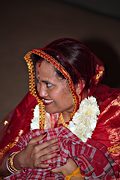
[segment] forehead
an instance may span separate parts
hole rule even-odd
[[[45,60],[41,61],[43,62],[37,62],[36,65],[36,71],[42,72],[46,72],[49,71],[51,72],[51,71],[54,72],[55,72],[55,70],[52,64],[51,64]]]
[[[52,66],[54,65],[52,65],[48,62],[44,60],[45,61],[39,62],[37,62],[36,65],[36,75],[39,75],[42,79],[42,77],[47,78],[56,77],[57,75],[57,74],[54,67]]]

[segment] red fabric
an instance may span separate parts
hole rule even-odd
[[[118,89],[112,89],[106,86],[99,86],[95,92],[94,91],[94,96],[96,96],[100,109],[100,114],[98,120],[97,125],[93,133],[92,138],[93,139],[103,144],[108,148],[115,147],[118,147],[116,151],[114,148],[113,148],[114,152],[111,152],[111,154],[113,158],[117,163],[120,167],[120,90]]]
[[[22,134],[29,132],[30,128],[30,123],[33,116],[33,112],[34,108],[37,103],[36,99],[29,93],[24,97],[24,98],[18,105],[15,109],[15,110],[10,113],[10,114],[4,119],[10,123],[4,127],[3,121],[0,126],[1,137],[0,135],[0,159],[1,159],[3,155],[11,150],[12,144],[19,136],[19,133],[21,129],[23,132]],[[9,147],[8,145],[9,143]]]
[[[115,89],[112,89],[106,86],[100,86],[96,87],[98,88],[94,90],[91,95],[95,96],[97,99],[98,103],[100,107],[100,111],[101,113],[98,119],[98,122],[96,127],[93,133],[91,140],[96,141],[99,143],[104,144],[107,148],[111,148],[113,145],[113,150],[114,150],[114,147],[118,145],[119,148],[120,146],[120,91]],[[1,136],[0,139],[0,156],[1,156],[7,152],[14,151],[16,146],[13,149],[11,145],[6,149],[7,145],[15,140],[15,138],[19,136],[19,133],[22,128],[23,132],[23,136],[24,135],[29,132],[30,126],[30,122],[33,117],[33,110],[36,104],[37,103],[35,99],[32,95],[28,93],[24,99],[22,101],[15,109],[6,119],[10,123],[5,127],[4,128],[3,123],[0,127]],[[120,150],[117,151],[111,151],[111,155],[113,159],[118,165],[119,167],[120,163]]]
[[[16,174],[12,175],[8,178],[5,179],[14,179],[12,178],[18,179],[22,177],[23,180],[30,179],[59,179],[64,179],[63,175],[59,173],[60,174],[55,174],[51,172],[51,168],[52,169],[59,167],[65,164],[68,158],[72,158],[77,164],[80,168],[81,172],[84,176],[90,180],[95,179],[101,178],[107,180],[111,179],[115,179],[116,176],[118,176],[118,171],[117,167],[112,161],[107,152],[107,148],[99,143],[95,142],[93,147],[93,141],[92,144],[90,139],[88,144],[83,143],[79,138],[74,135],[67,129],[61,126],[61,127],[53,129],[45,130],[46,133],[47,131],[47,137],[39,142],[39,144],[56,137],[58,138],[60,150],[60,154],[55,158],[45,161],[45,162],[49,164],[49,168],[47,169],[34,169],[26,168],[24,169],[20,172]],[[20,148],[18,149],[21,150],[25,148],[30,140],[31,139],[38,136],[45,131],[35,130],[21,137],[18,144],[16,145]],[[116,175],[114,172],[115,169]]]

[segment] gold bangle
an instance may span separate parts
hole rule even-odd
[[[84,177],[81,175],[80,168],[79,167],[76,169],[70,174],[65,177],[65,180],[70,180],[72,176],[73,178],[74,176],[77,177],[82,177],[80,178]]]
[[[19,172],[19,170],[15,168],[14,163],[14,159],[15,155],[16,155],[21,151],[16,151],[18,152],[13,152],[8,158],[6,164],[6,166],[9,172],[14,173],[16,173],[18,170]]]

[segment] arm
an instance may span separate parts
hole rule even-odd
[[[52,158],[58,155],[57,153],[58,151],[57,139],[53,139],[48,141],[41,144],[38,144],[37,142],[44,138],[46,135],[41,135],[31,140],[30,141],[25,149],[20,152],[16,154],[13,160],[13,164],[16,169],[18,169],[18,171],[25,167],[34,168],[38,168],[38,167],[42,168],[46,168],[50,165],[45,163],[44,162],[44,161]],[[8,157],[9,156],[6,156],[3,161],[0,167],[0,175],[3,176],[10,175],[10,173],[7,168],[6,164]]]

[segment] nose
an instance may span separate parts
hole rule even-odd
[[[47,97],[48,95],[47,90],[45,86],[46,85],[40,84],[37,85],[37,90],[40,97],[43,98]]]

